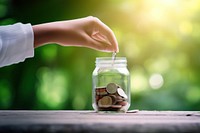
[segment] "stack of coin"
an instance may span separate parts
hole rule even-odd
[[[97,87],[95,91],[96,103],[99,111],[120,111],[122,108],[123,107],[127,105],[127,98],[128,98],[124,91],[123,90],[120,86],[114,83],[109,83],[107,86],[103,87]]]

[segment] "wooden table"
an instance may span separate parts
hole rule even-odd
[[[187,133],[185,132],[195,133],[200,132],[200,112],[188,111],[143,111],[124,113],[96,113],[92,111],[17,111],[11,110],[13,111],[0,111],[0,133],[38,133],[36,132],[47,133],[130,133],[134,132],[139,133],[162,133],[166,132],[173,133]]]

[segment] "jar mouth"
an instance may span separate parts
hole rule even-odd
[[[125,65],[126,67],[127,61],[126,57],[116,57],[114,61],[112,57],[97,57],[96,60],[96,62],[95,62],[97,66],[100,65]]]

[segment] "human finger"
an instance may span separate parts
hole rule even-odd
[[[119,52],[119,50],[117,40],[112,30],[106,25],[97,18],[95,16],[94,18],[96,22],[96,24],[94,28],[95,28],[96,32],[98,31],[100,35],[104,36],[105,40],[109,41],[113,48],[113,52]]]

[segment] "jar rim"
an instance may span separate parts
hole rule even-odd
[[[113,60],[113,58],[111,57],[96,57],[96,60]],[[126,57],[116,57],[115,60],[126,60]]]
[[[111,57],[97,57],[96,60],[96,62],[94,63],[99,64],[109,64],[107,65],[112,64],[122,64],[120,65],[125,64],[127,63],[127,61],[126,57],[116,57],[114,61],[113,62],[113,58]]]

